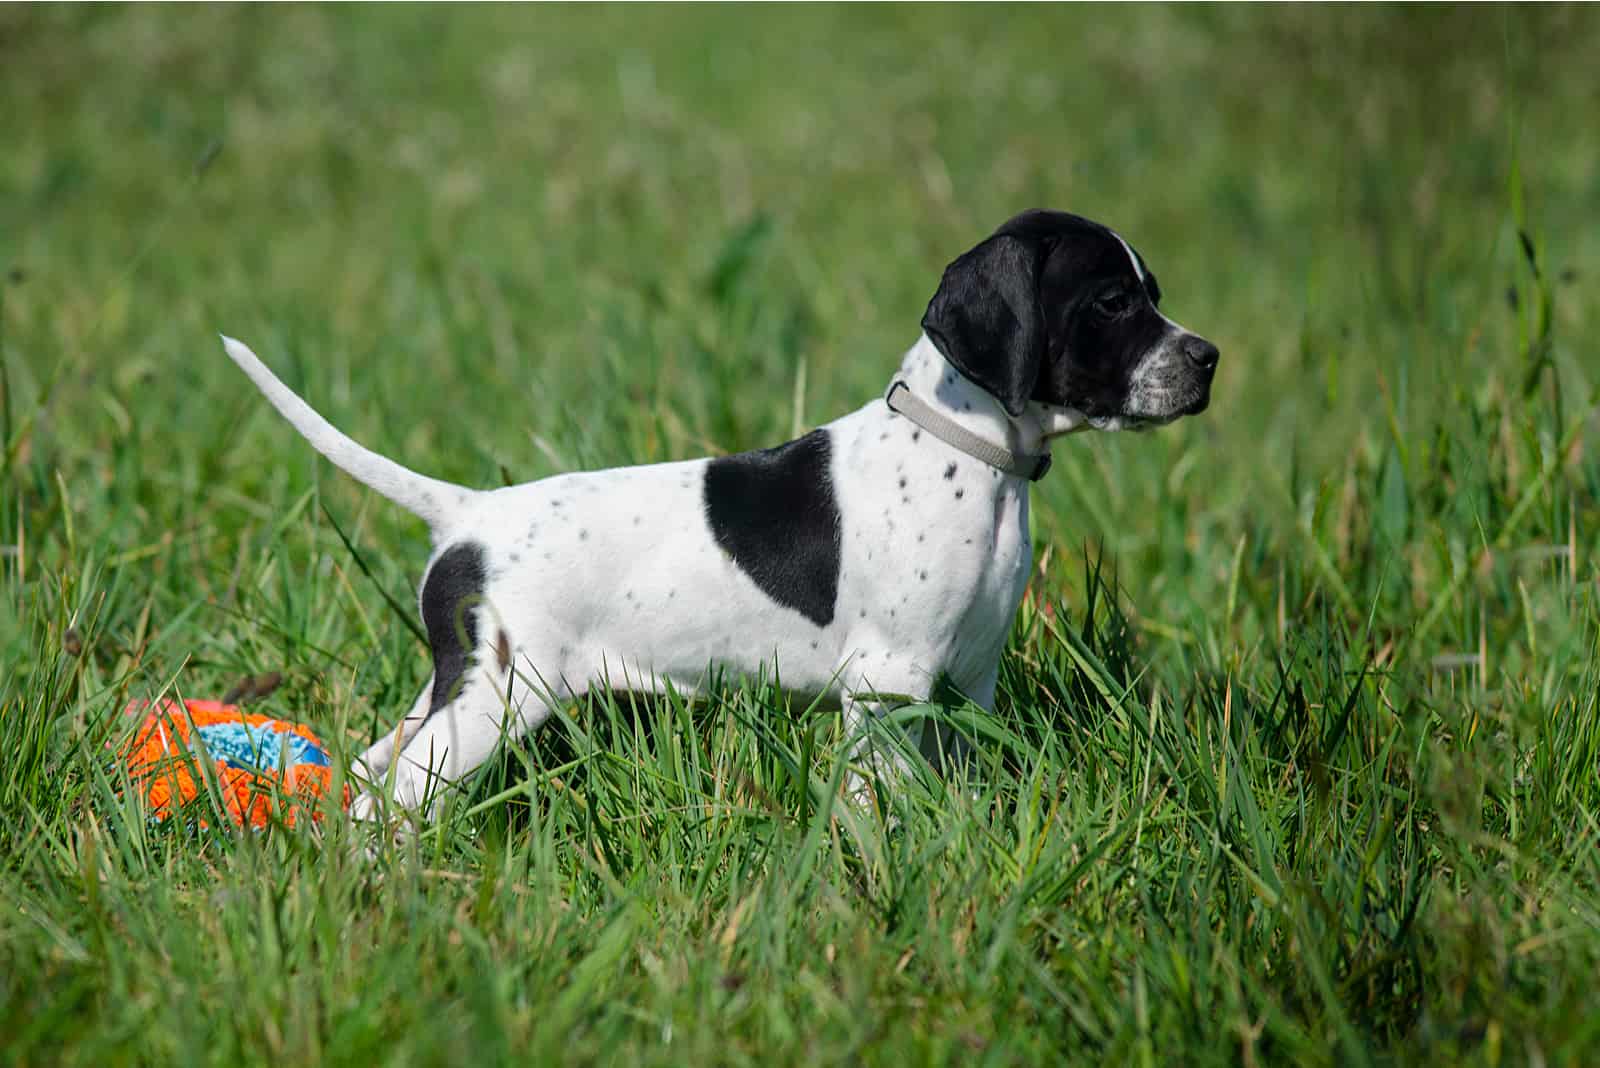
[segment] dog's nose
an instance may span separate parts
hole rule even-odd
[[[1184,354],[1189,361],[1201,369],[1207,371],[1213,370],[1218,363],[1220,354],[1217,346],[1198,336],[1191,335],[1184,339],[1182,346]]]

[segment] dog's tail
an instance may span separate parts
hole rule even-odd
[[[224,335],[221,339],[230,358],[248,375],[265,396],[308,442],[321,454],[352,477],[426,521],[437,537],[447,528],[451,516],[459,515],[460,506],[475,493],[469,489],[419,474],[360,445],[333,426],[275,376],[245,344]]]

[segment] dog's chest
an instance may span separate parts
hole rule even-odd
[[[950,651],[951,675],[963,680],[989,672],[998,661],[1031,572],[1032,557],[1029,533],[1029,500],[1026,484],[1014,479],[1005,479],[993,502],[992,541],[988,552],[982,555],[966,611]]]
[[[957,683],[974,684],[992,668],[1004,644],[1031,568],[1027,484],[947,446],[903,419],[888,419],[882,406],[855,414],[830,428],[838,439],[834,473],[842,519],[842,593],[854,603],[839,605],[844,621],[900,648],[915,649],[928,668],[949,673]]]

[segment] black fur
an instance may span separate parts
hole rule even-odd
[[[949,265],[923,319],[922,327],[942,353],[964,375],[1001,401],[1011,415],[1021,415],[1028,399],[1077,409],[1092,417],[1126,415],[1135,365],[1171,329],[1156,309],[1162,295],[1154,277],[1140,260],[1143,282],[1116,235],[1096,222],[1062,212],[1028,211],[1009,220],[994,235]],[[1197,351],[1188,380],[1170,384],[1175,393],[1191,395],[1186,411],[1204,408],[1216,359],[1214,346],[1203,342],[1208,351]]]
[[[482,599],[487,578],[482,547],[474,542],[463,542],[449,548],[436,560],[424,581],[420,598],[422,614],[434,660],[434,679],[429,716],[447,704],[456,696],[460,682],[471,663],[478,639],[477,608]]]
[[[949,362],[973,382],[1000,400],[1011,415],[1020,416],[1036,382],[1046,350],[1046,332],[1038,291],[1041,244],[1002,233],[988,239],[949,265],[921,323],[923,328]]]
[[[827,431],[821,429],[778,447],[714,459],[707,466],[704,490],[705,514],[716,542],[759,587],[778,604],[794,609],[819,627],[828,625],[834,617],[840,569],[841,522],[830,478],[831,442]]]

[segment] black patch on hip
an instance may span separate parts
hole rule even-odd
[[[424,581],[420,598],[422,615],[434,661],[434,679],[429,716],[456,697],[478,641],[477,612],[486,582],[483,548],[475,542],[464,542],[447,549],[435,562]]]
[[[831,441],[827,431],[821,429],[778,447],[714,459],[707,465],[704,494],[706,515],[716,542],[764,593],[781,605],[796,610],[819,627],[829,625],[834,615],[840,568],[841,523],[830,477]]]

